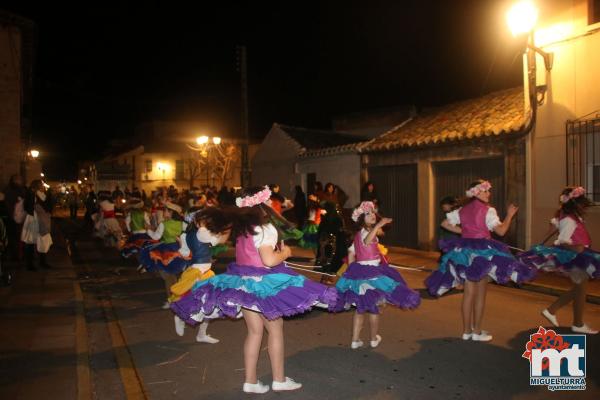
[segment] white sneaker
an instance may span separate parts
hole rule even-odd
[[[580,327],[574,326],[571,327],[572,331],[578,333],[593,334],[597,334],[600,332],[597,330],[595,330],[589,327],[585,324],[584,325]]]
[[[248,393],[256,393],[261,394],[265,393],[269,391],[269,386],[265,385],[261,382],[257,380],[257,383],[253,384],[249,383],[244,383],[243,386],[243,392]]]
[[[176,315],[174,317],[175,326],[175,330],[178,336],[183,336],[184,334],[185,326],[185,322],[180,318]]]
[[[161,308],[164,310],[170,309],[170,304],[167,300],[162,306]]]
[[[370,345],[372,348],[376,348],[380,343],[382,339],[383,338],[379,335],[376,335],[376,339],[370,341]]]
[[[219,339],[213,337],[207,334],[208,335],[197,335],[196,337],[196,341],[205,343],[214,344],[219,343]]]
[[[472,333],[472,340],[475,341],[480,341],[484,342],[491,341],[493,337],[493,336],[484,331],[483,330],[480,334]]]
[[[352,341],[351,346],[352,349],[357,349],[363,346],[364,343],[360,340],[356,341]]]
[[[462,340],[469,340],[471,339],[473,334],[471,333],[463,333],[462,336]]]
[[[146,273],[147,271],[145,267],[141,264],[137,267],[136,271],[140,273],[141,274]]]
[[[559,324],[555,315],[551,314],[547,309],[543,309],[541,313],[548,321],[552,323],[553,326],[558,327],[559,327]]]
[[[275,391],[288,391],[300,389],[302,386],[302,384],[294,381],[294,380],[286,376],[285,381],[286,382],[281,382],[273,381],[272,384],[272,389]]]

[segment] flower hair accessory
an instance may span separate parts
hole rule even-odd
[[[586,189],[580,186],[575,188],[568,194],[564,194],[560,196],[560,202],[564,204],[571,200],[579,197],[586,194]]]
[[[467,197],[471,198],[476,196],[482,192],[489,191],[492,187],[491,183],[488,181],[483,181],[483,182],[471,188],[465,192]]]
[[[375,211],[375,206],[373,202],[369,201],[363,201],[358,207],[354,209],[351,217],[354,222],[357,222],[359,218],[362,214],[366,214]]]
[[[268,186],[265,186],[263,190],[251,196],[240,197],[236,198],[236,203],[237,207],[251,207],[265,203],[269,201],[271,196],[271,191]]]

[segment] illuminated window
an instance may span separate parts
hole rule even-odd
[[[145,172],[147,173],[152,172],[152,160],[145,160]]]
[[[588,0],[589,8],[589,24],[592,25],[590,24],[600,23],[600,0]]]

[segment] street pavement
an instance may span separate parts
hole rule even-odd
[[[286,320],[286,374],[303,383],[304,387],[296,392],[246,395],[241,392],[243,380],[243,343],[246,331],[243,321],[222,320],[211,323],[208,332],[222,341],[213,345],[195,342],[196,329],[188,328],[182,338],[174,333],[172,312],[160,309],[166,297],[162,281],[152,274],[137,274],[134,262],[120,259],[116,250],[102,247],[101,242],[81,233],[77,224],[63,219],[49,258],[55,268],[49,271],[18,271],[13,288],[0,290],[1,310],[0,335],[0,398],[114,399],[144,398],[157,399],[222,399],[259,398],[320,399],[477,399],[600,398],[600,336],[587,336],[587,390],[583,392],[549,392],[545,387],[529,387],[529,362],[521,356],[530,335],[540,326],[549,327],[539,312],[556,297],[548,293],[490,284],[484,327],[495,336],[491,343],[461,341],[460,292],[453,292],[438,299],[430,298],[423,289],[423,280],[429,272],[416,269],[401,269],[402,274],[410,286],[421,291],[423,304],[415,311],[403,311],[390,306],[383,310],[380,329],[383,340],[378,348],[349,349],[352,312],[333,314],[319,310]],[[394,248],[389,257],[397,264],[419,266],[427,262],[427,254],[399,252]],[[259,378],[266,383],[272,382],[265,339],[258,368]],[[586,310],[586,322],[600,328],[600,306],[590,303]],[[557,314],[562,326],[557,333],[570,333],[571,309],[566,307]],[[311,254],[294,248],[295,262],[306,263]],[[223,259],[216,267],[217,272],[222,271],[228,259]],[[318,279],[318,275],[307,271],[306,275]],[[362,340],[368,340],[366,328]]]

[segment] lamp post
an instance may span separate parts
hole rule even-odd
[[[538,16],[538,10],[532,1],[525,0],[514,4],[509,10],[506,15],[507,23],[513,35],[515,36],[527,34],[527,63],[528,85],[528,93],[532,110],[532,119],[534,122],[538,104],[537,93],[538,91],[536,79],[536,53],[543,57],[546,71],[551,71],[553,64],[553,53],[549,53],[535,46],[534,35],[534,28],[536,24]]]
[[[217,146],[221,144],[222,138],[217,136],[213,137],[203,135],[196,138],[196,146],[192,145],[188,145],[189,148],[193,150],[198,151],[201,157],[205,158],[206,166],[206,178],[207,186],[211,185],[210,184],[209,157],[209,151],[212,146]],[[214,178],[213,183],[214,185]]]

